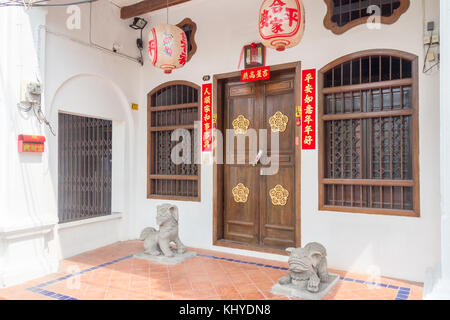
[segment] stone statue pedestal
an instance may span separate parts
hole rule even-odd
[[[277,282],[272,288],[271,292],[277,295],[281,295],[308,300],[321,300],[335,285],[339,280],[339,275],[330,273],[328,277],[328,282],[321,282],[319,286],[319,291],[316,293],[311,292],[306,289],[307,284],[308,280],[302,281],[302,285],[296,285],[292,284],[282,285]]]
[[[176,265],[181,263],[196,256],[197,254],[196,252],[190,251],[186,251],[185,253],[181,254],[174,252],[175,255],[172,257],[167,257],[163,255],[155,256],[148,254],[144,252],[141,252],[134,255],[135,258],[141,259],[157,263],[165,265]]]

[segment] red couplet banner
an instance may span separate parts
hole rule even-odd
[[[314,150],[316,147],[316,69],[311,69],[307,70],[303,70],[302,73],[302,150]]]
[[[212,152],[212,83],[202,85],[202,152]]]

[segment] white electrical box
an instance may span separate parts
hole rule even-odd
[[[432,44],[439,44],[440,40],[439,34],[435,34],[437,35],[433,35],[432,38]]]
[[[40,104],[41,98],[41,87],[40,83],[28,81],[22,81],[21,86],[20,99],[20,103],[25,104],[30,104],[32,103],[36,104]]]

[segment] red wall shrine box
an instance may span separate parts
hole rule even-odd
[[[265,46],[261,43],[252,43],[252,44],[244,46],[243,51],[244,49],[244,61],[245,69],[249,69],[259,67],[265,66],[266,62],[266,50]]]
[[[18,136],[18,152],[21,153],[43,153],[44,151],[44,144],[46,140],[44,136],[28,135],[24,135],[22,134]]]

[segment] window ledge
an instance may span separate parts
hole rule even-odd
[[[13,240],[21,238],[27,238],[25,237],[44,235],[42,234],[50,233],[53,229],[57,222],[56,220],[51,220],[45,221],[38,224],[29,224],[17,226],[11,226],[6,228],[0,229],[0,239],[7,240]]]
[[[69,229],[94,223],[97,223],[109,221],[122,219],[123,215],[123,213],[113,213],[110,215],[102,216],[75,221],[64,223],[59,224],[57,228],[59,230]]]
[[[326,205],[319,205],[319,212],[333,212],[353,214],[368,214],[372,215],[395,216],[400,216],[405,217],[420,218],[420,213],[412,210],[389,209],[383,208],[384,209],[378,208],[344,207],[338,207]]]

